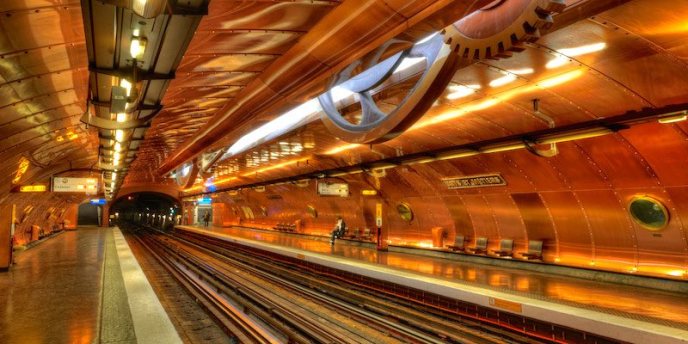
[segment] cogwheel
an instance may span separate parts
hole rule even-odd
[[[553,24],[552,15],[561,12],[566,6],[563,0],[497,0],[487,6],[467,16],[446,28],[447,42],[459,56],[463,60],[497,59],[509,57],[515,52],[524,51],[524,43],[537,41],[543,32],[549,29]]]

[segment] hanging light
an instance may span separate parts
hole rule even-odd
[[[141,59],[144,55],[147,42],[148,41],[144,38],[138,37],[133,37],[131,41],[130,50],[131,57],[135,59]]]

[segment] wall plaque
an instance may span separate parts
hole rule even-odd
[[[339,183],[317,182],[317,191],[318,195],[323,196],[332,196],[349,197],[349,185],[346,183]]]
[[[450,189],[475,188],[478,187],[501,186],[507,185],[504,179],[501,175],[497,173],[498,174],[486,174],[482,175],[466,176],[447,178],[443,178],[442,182]]]

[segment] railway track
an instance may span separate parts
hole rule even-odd
[[[363,286],[345,285],[336,279],[292,266],[223,241],[189,233],[174,236],[150,231],[140,232],[133,236],[159,260],[218,322],[242,343],[493,343],[539,343],[544,342],[517,333],[492,327],[405,301],[396,299],[375,290],[366,290]]]

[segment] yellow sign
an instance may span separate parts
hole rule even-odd
[[[15,184],[19,183],[19,182],[24,174],[27,170],[30,164],[29,160],[23,157],[22,156],[19,162],[19,166],[17,170],[16,171],[15,177],[13,178],[12,183]]]
[[[382,203],[376,203],[376,223],[377,227],[381,227],[382,225]]]
[[[522,304],[519,303],[506,300],[495,298],[490,297],[489,300],[489,304],[492,306],[516,313],[522,313]]]
[[[507,185],[505,179],[498,173],[490,174],[467,176],[447,178],[443,178],[442,181],[449,189],[453,189],[474,188],[480,187],[501,186]]]
[[[19,192],[43,192],[47,191],[47,186],[45,185],[23,185],[25,186],[20,186]]]
[[[363,189],[365,190],[361,190],[361,194],[365,196],[372,196],[377,195],[377,191],[373,189]]]

